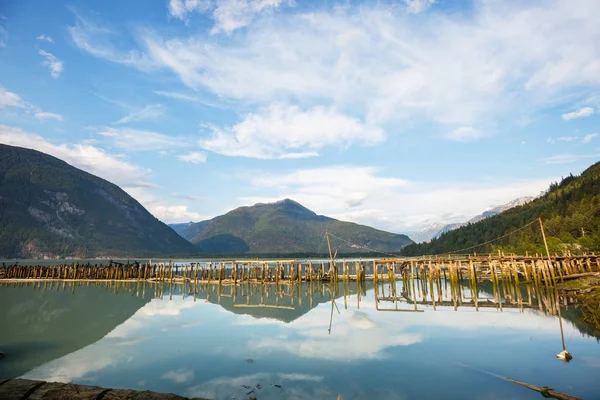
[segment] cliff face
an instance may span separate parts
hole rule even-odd
[[[78,169],[54,157],[32,150],[0,144],[0,258],[32,258],[120,256],[179,256],[197,253],[195,248],[166,225],[154,217],[140,204],[116,185]]]

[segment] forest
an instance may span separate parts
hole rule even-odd
[[[402,249],[402,254],[408,256],[440,254],[490,253],[500,251],[507,253],[524,254],[545,253],[541,228],[538,218],[542,220],[550,252],[554,254],[593,252],[600,250],[600,161],[590,167],[578,176],[569,175],[558,182],[552,183],[546,192],[540,197],[531,202],[483,220],[446,233],[428,243],[412,244]]]

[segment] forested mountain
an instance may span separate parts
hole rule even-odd
[[[545,252],[539,223],[534,221],[538,218],[542,218],[551,253],[560,254],[567,250],[574,252],[593,251],[600,251],[600,163],[596,163],[578,176],[569,175],[559,183],[553,183],[546,194],[526,204],[510,209],[499,214],[446,233],[429,243],[413,244],[404,248],[401,254],[408,255],[439,254],[459,251],[463,253],[486,253],[500,249],[506,252],[523,253],[541,253]],[[480,245],[491,240],[492,243]]]
[[[78,169],[52,156],[33,150],[0,144],[0,258],[89,257],[105,256],[110,257],[182,256],[198,253],[197,249],[166,225],[154,217],[140,204],[116,185]]]
[[[240,207],[214,219],[189,225],[179,233],[196,245],[202,253],[217,255],[233,255],[250,254],[255,255],[314,254],[318,252],[323,255],[328,251],[324,236],[326,228],[330,233],[333,250],[343,254],[370,253],[369,249],[384,252],[399,252],[401,248],[413,242],[406,236],[382,231],[370,227],[349,222],[345,222],[317,214],[294,201],[286,199],[275,203],[259,204],[248,207]]]

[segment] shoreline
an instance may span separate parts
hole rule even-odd
[[[18,378],[11,379],[7,378],[0,378],[0,398],[8,400],[39,399],[65,399],[88,400],[127,400],[131,399],[142,400],[208,400],[200,398],[189,398],[170,393],[161,393],[149,391],[144,391],[128,389],[118,389],[104,388],[97,386],[80,385],[75,383],[68,383],[50,382],[33,380]]]

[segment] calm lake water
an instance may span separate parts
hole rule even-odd
[[[580,310],[569,305],[561,307],[565,344],[574,357],[568,365],[555,357],[562,349],[559,317],[552,312],[556,299],[553,292],[524,286],[502,289],[507,295],[501,311],[489,282],[478,285],[478,312],[473,305],[468,282],[463,282],[459,299],[463,304],[452,302],[451,289],[445,283],[433,297],[437,304],[424,304],[419,287],[416,299],[402,295],[402,282],[398,282],[395,298],[390,285],[361,287],[340,283],[336,288],[327,284],[295,286],[255,285],[228,286],[178,285],[139,283],[72,284],[61,282],[42,282],[35,284],[0,284],[0,350],[7,354],[0,362],[0,376],[15,377],[177,393],[184,396],[217,399],[333,399],[430,399],[539,399],[542,395],[484,372],[490,372],[586,399],[600,399],[600,346],[597,333],[581,322]]]

